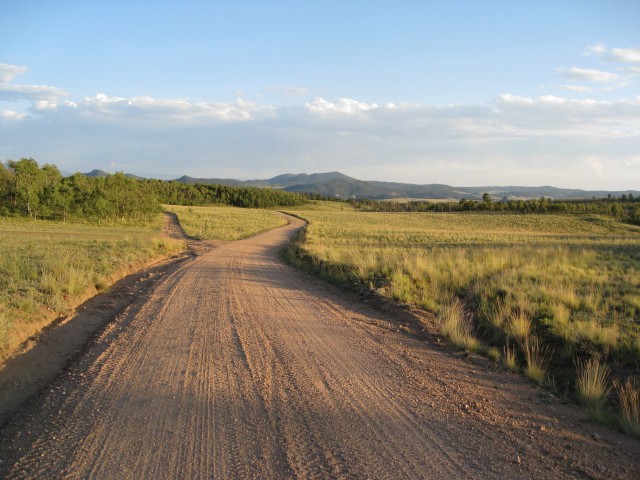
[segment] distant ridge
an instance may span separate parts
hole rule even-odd
[[[108,175],[108,173],[104,171],[97,169],[95,169],[87,173],[84,173],[82,174],[88,177],[103,177]]]
[[[640,190],[609,191],[599,190],[565,189],[549,186],[532,187],[522,186],[495,186],[459,187],[440,184],[427,184],[423,185],[380,181],[362,181],[335,171],[322,173],[282,174],[269,179],[243,180],[212,178],[198,178],[184,175],[174,181],[189,184],[216,184],[228,186],[277,188],[292,192],[317,194],[329,197],[348,199],[352,198],[380,200],[406,199],[423,200],[448,200],[457,201],[463,199],[480,200],[484,193],[489,193],[494,200],[509,199],[528,199],[544,197],[559,200],[601,198],[611,195],[617,197],[625,194],[640,197]],[[101,170],[96,169],[84,174],[90,177],[101,177],[109,174]],[[143,178],[132,174],[124,174],[132,178]]]
[[[82,174],[88,177],[104,177],[109,175],[110,174],[106,172],[98,169],[95,169],[87,173]],[[130,178],[139,179],[137,180],[142,180],[145,178],[143,177],[128,173],[123,174]]]
[[[196,178],[185,175],[175,180],[182,183],[191,184],[215,184],[229,186],[260,186],[264,187],[267,186],[271,186],[264,180],[254,180],[244,181],[232,179],[208,178]]]

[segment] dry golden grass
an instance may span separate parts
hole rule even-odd
[[[440,328],[443,335],[449,339],[452,343],[460,348],[471,351],[476,351],[480,348],[480,343],[473,335],[471,322],[466,313],[461,302],[456,299],[449,305],[444,308],[439,316]]]
[[[176,213],[183,228],[188,235],[198,239],[231,241],[249,237],[270,229],[286,225],[286,220],[271,211],[259,209],[250,209],[227,206],[192,207],[165,205],[166,210]]]
[[[0,249],[3,253],[0,257],[0,358],[4,357],[20,343],[58,315],[65,314],[89,291],[102,290],[112,283],[115,275],[132,267],[182,248],[183,243],[160,238],[161,219],[158,215],[155,227],[112,227],[66,224],[54,222],[19,219],[0,218]]]
[[[522,348],[524,352],[526,364],[524,370],[525,375],[531,380],[540,385],[542,385],[547,379],[547,372],[552,353],[550,349],[547,345],[543,345],[537,336],[527,336],[522,343]]]
[[[516,354],[514,348],[507,345],[504,348],[504,363],[507,368],[512,371],[517,371],[519,367],[517,361]]]
[[[594,357],[584,362],[578,362],[578,375],[576,383],[576,388],[579,398],[586,406],[592,419],[599,421],[605,420],[607,414],[605,408],[610,390],[608,379],[609,375],[609,369],[598,357]]]
[[[628,378],[625,382],[616,382],[615,385],[620,405],[619,421],[623,429],[630,434],[640,438],[640,387],[635,379]]]
[[[613,358],[620,355],[626,360],[640,362],[640,228],[593,215],[555,215],[496,213],[391,213],[355,212],[346,205],[320,203],[295,209],[295,213],[311,222],[298,248],[308,258],[316,259],[325,276],[359,281],[381,295],[424,308],[439,317],[442,333],[463,348],[469,348],[463,339],[475,328],[465,322],[471,318],[483,341],[489,344],[484,350],[507,343],[502,360],[508,368],[516,371],[521,360],[525,374],[538,384],[549,380],[549,368],[573,369],[571,359],[578,352],[593,352]],[[455,299],[464,300],[463,315],[458,315]],[[460,316],[465,319],[458,322],[450,320]],[[509,338],[516,341],[509,347]]]
[[[348,211],[348,207],[330,202],[296,209],[295,213],[310,221],[302,248],[306,253],[329,264],[342,265],[359,281],[398,301],[412,303],[438,314],[454,297],[475,298],[479,306],[475,314],[498,331],[514,330],[515,337],[523,338],[543,320],[553,334],[570,346],[586,341],[605,351],[634,347],[639,341],[636,325],[640,322],[640,284],[640,228],[593,216],[532,215],[471,213],[377,213]],[[385,278],[388,287],[381,289],[376,286],[378,278]],[[325,204],[332,210],[322,211]]]
[[[518,340],[522,342],[526,340],[530,333],[532,324],[530,319],[527,313],[523,312],[518,312],[511,317],[508,323],[507,331],[512,335]]]

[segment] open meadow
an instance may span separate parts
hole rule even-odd
[[[547,384],[564,394],[580,384],[576,380],[590,359],[596,358],[605,369],[605,390],[610,388],[613,377],[639,373],[640,349],[640,228],[600,216],[473,213],[395,213],[359,212],[332,202],[288,211],[308,220],[310,224],[296,246],[297,260],[328,278],[340,282],[357,282],[384,296],[400,302],[413,304],[434,313],[442,333],[461,348],[482,352],[516,370],[521,370],[537,383]]]
[[[100,226],[93,224],[77,224],[19,218],[0,217],[0,333],[0,358],[5,357],[23,341],[59,315],[67,314],[79,301],[108,287],[121,274],[140,267],[146,262],[183,248],[182,242],[160,238],[161,215],[157,215],[157,221],[151,226],[130,226],[122,225]]]
[[[70,223],[14,217],[0,217],[0,342],[0,358],[6,358],[21,343],[60,315],[66,314],[82,300],[106,288],[122,274],[142,267],[146,262],[184,248],[183,242],[164,238],[160,236],[161,215],[155,215],[155,221],[127,219],[96,219],[89,222]],[[196,207],[166,206],[167,210],[176,213],[182,226],[190,236],[200,239],[233,240],[245,238],[288,222],[271,211],[224,206]]]
[[[176,214],[182,227],[188,235],[194,238],[204,240],[218,240],[231,241],[249,237],[270,229],[285,225],[287,221],[270,210],[231,207],[233,206],[216,206],[200,207],[168,205],[163,205],[164,209]]]

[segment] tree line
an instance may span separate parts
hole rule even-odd
[[[640,224],[640,197],[635,197],[631,194],[617,198],[610,195],[606,198],[598,198],[574,200],[556,200],[541,197],[537,199],[517,200],[504,199],[494,202],[489,193],[484,193],[482,201],[465,199],[456,202],[452,201],[439,202],[421,201],[400,202],[368,200],[350,200],[351,205],[358,210],[367,211],[396,212],[497,212],[532,213],[592,214],[608,216],[627,223]]]
[[[80,172],[65,178],[56,166],[51,164],[40,165],[33,158],[23,158],[18,161],[0,162],[0,215],[17,215],[35,218],[62,219],[72,218],[95,219],[148,219],[160,212],[162,203],[195,206],[213,204],[225,204],[248,208],[263,208],[300,205],[307,200],[303,195],[278,190],[249,187],[229,187],[217,185],[188,185],[181,182],[131,178],[122,173],[117,173],[100,177],[88,177]]]
[[[56,165],[46,164],[41,167],[33,158],[23,158],[18,161],[9,161],[6,166],[0,163],[0,215],[21,215],[37,218],[66,219],[70,217],[128,219],[154,215],[160,211],[158,199],[154,192],[145,185],[120,173],[103,177],[91,178],[79,173],[64,178]]]
[[[161,203],[177,205],[198,206],[217,204],[223,204],[246,208],[264,208],[296,206],[304,204],[307,200],[307,196],[278,189],[254,187],[238,187],[213,184],[187,184],[176,181],[165,181],[152,179],[142,181],[150,186],[157,195]]]
[[[33,158],[23,158],[18,161],[9,161],[6,165],[0,162],[0,215],[22,215],[36,218],[65,219],[72,217],[87,219],[111,218],[116,219],[149,219],[161,210],[161,204],[196,206],[223,204],[246,208],[265,208],[299,206],[310,200],[345,201],[314,194],[300,194],[272,188],[243,187],[203,184],[187,184],[175,181],[130,178],[122,173],[118,173],[101,177],[88,177],[80,172],[65,178],[54,164],[39,165]],[[596,214],[609,216],[628,223],[640,224],[640,199],[632,194],[599,199],[575,200],[554,200],[547,198],[495,201],[485,192],[481,201],[466,199],[445,202],[419,201],[401,202],[355,199],[347,201],[353,208],[364,211],[405,212],[450,212],[487,211],[525,213],[541,213]]]

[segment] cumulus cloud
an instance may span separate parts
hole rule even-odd
[[[7,83],[12,81],[15,76],[23,74],[27,72],[27,68],[23,66],[20,66],[8,64],[3,64],[3,62],[0,66],[0,83]]]
[[[309,112],[321,114],[331,113],[350,114],[355,114],[379,108],[379,105],[375,104],[376,103],[369,104],[346,98],[341,98],[334,101],[327,101],[319,96],[304,106]]]
[[[586,81],[600,83],[609,83],[621,79],[620,75],[614,73],[593,69],[585,69],[577,67],[573,67],[568,69],[557,69],[565,78],[576,81]]]
[[[600,137],[604,140],[615,137],[629,137],[640,138],[640,97],[633,100],[601,101],[590,99],[577,100],[551,96],[544,96],[536,98],[524,98],[512,95],[502,95],[495,102],[497,109],[495,115],[506,128],[517,129],[518,133],[528,135],[562,137]]]
[[[22,112],[18,112],[13,110],[0,110],[0,118],[10,119],[17,120],[21,120],[25,118],[26,117],[26,113]]]
[[[615,61],[629,63],[640,63],[640,48],[627,48],[623,49],[619,48],[613,48],[609,54],[610,58]]]
[[[33,101],[50,100],[54,100],[61,96],[65,96],[69,94],[59,88],[40,85],[22,85],[0,84],[0,100],[5,101],[9,101],[28,100]]]
[[[640,48],[633,47],[625,48],[609,48],[604,44],[598,43],[587,48],[584,55],[597,57],[603,63],[608,64],[608,69],[604,70],[589,68],[583,68],[575,66],[571,68],[561,68],[555,69],[562,75],[573,82],[588,82],[601,85],[602,91],[609,91],[633,85],[635,77],[640,73]],[[577,91],[587,91],[583,85],[563,85],[562,89]],[[612,67],[616,71],[609,71]]]
[[[7,64],[0,64],[0,101],[12,101],[27,100],[36,102],[39,101],[52,101],[62,96],[68,96],[67,92],[55,87],[40,85],[27,85],[13,84],[12,81],[18,75],[23,74],[27,71],[26,67]]]
[[[114,120],[119,121],[135,121],[139,125],[165,123],[175,124],[175,122],[190,124],[204,123],[215,121],[226,122],[245,121],[275,114],[272,107],[259,105],[239,98],[233,103],[199,101],[191,102],[187,99],[159,99],[149,96],[142,96],[127,98],[107,95],[103,93],[99,93],[94,96],[85,98],[78,102],[66,102],[58,106],[61,111],[60,115],[79,117],[97,122]],[[32,113],[46,116],[47,105],[37,105]]]
[[[598,43],[588,48],[586,54],[598,56],[604,60],[612,62],[629,63],[640,63],[640,48],[635,47],[623,48],[616,48],[608,49],[605,44]]]
[[[576,85],[568,84],[566,85],[562,85],[561,87],[562,89],[572,91],[584,93],[588,92],[592,92],[595,90],[591,87],[580,85]]]
[[[154,98],[147,96],[129,98],[99,94],[82,100],[59,102],[56,109],[47,104],[32,107],[26,116],[10,111],[0,112],[0,159],[26,156],[57,163],[68,171],[96,168],[110,169],[111,162],[128,165],[127,171],[164,174],[221,177],[264,178],[284,172],[339,170],[359,178],[427,183],[474,184],[524,183],[593,188],[629,188],[640,183],[640,169],[636,168],[640,141],[640,98],[611,101],[587,99],[578,100],[549,95],[536,98],[505,94],[486,105],[442,105],[369,103],[347,98],[331,99],[319,98],[294,107],[272,107],[241,99],[227,103]]]
[[[597,44],[591,46],[587,48],[586,56],[587,55],[600,55],[605,54],[607,50],[605,45],[601,43],[597,43]]]

